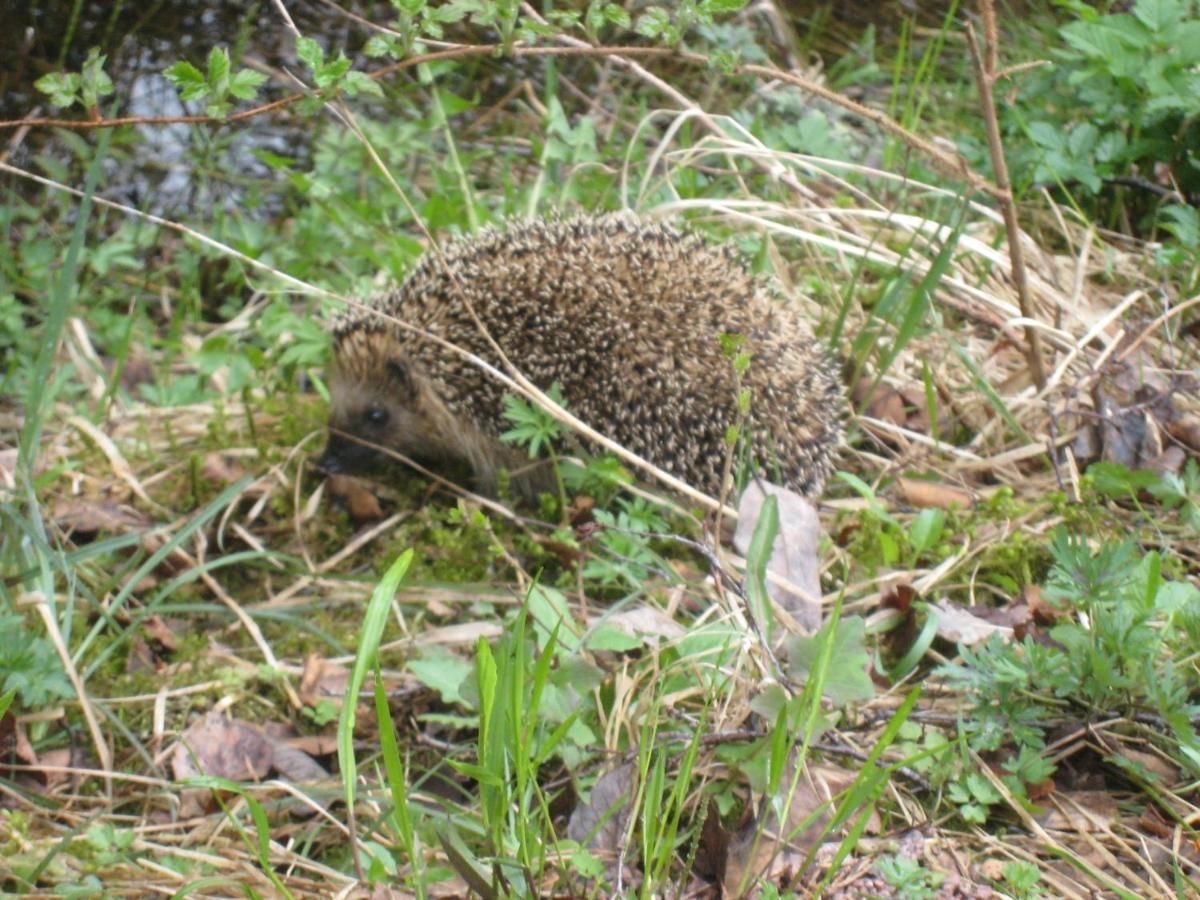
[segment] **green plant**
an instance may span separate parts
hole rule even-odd
[[[100,98],[110,95],[115,91],[111,77],[103,70],[107,57],[96,47],[91,47],[80,72],[54,72],[43,76],[35,82],[35,87],[50,97],[52,103],[59,107],[66,108],[78,103],[91,112],[97,109]]]
[[[875,866],[882,878],[896,890],[896,895],[904,900],[931,900],[938,896],[938,890],[945,879],[945,875],[925,868],[919,861],[900,854],[881,858]]]
[[[1185,581],[1167,581],[1161,576],[1161,558],[1153,551],[1139,558],[1133,541],[1106,543],[1094,551],[1059,526],[1049,548],[1054,562],[1045,580],[1043,595],[1059,608],[1062,618],[1049,632],[1049,645],[1030,638],[1007,644],[996,636],[980,646],[962,649],[960,663],[940,668],[950,683],[964,690],[971,704],[964,726],[971,746],[984,751],[1016,746],[1016,754],[1007,765],[1016,788],[1045,779],[1052,769],[1036,754],[1044,745],[1047,721],[1069,708],[1093,714],[1149,709],[1167,721],[1178,743],[1167,749],[1193,771],[1200,771],[1200,743],[1191,722],[1197,708],[1190,698],[1198,686],[1195,674],[1174,662],[1191,654],[1200,635],[1200,589]]]
[[[27,627],[22,616],[12,613],[0,613],[0,692],[14,691],[24,709],[39,710],[56,700],[73,697],[74,691],[50,640]]]
[[[266,75],[255,70],[243,68],[231,74],[230,57],[227,48],[214,46],[210,51],[207,59],[206,72],[202,72],[190,63],[181,60],[167,69],[164,74],[179,90],[181,98],[185,101],[205,101],[205,112],[210,116],[221,117],[227,115],[235,100],[252,100],[256,97],[258,89],[267,79]]]
[[[1001,872],[1004,882],[1017,900],[1033,900],[1047,895],[1040,885],[1041,873],[1036,865],[1023,861],[1010,861],[1003,865]]]
[[[1108,180],[1135,175],[1148,184],[1167,179],[1188,195],[1200,190],[1200,167],[1194,151],[1200,140],[1200,27],[1195,0],[1137,0],[1128,11],[1104,13],[1078,0],[1062,0],[1060,4],[1077,18],[1058,29],[1064,45],[1055,54],[1055,65],[1030,72],[1021,87],[1020,102],[1008,108],[1010,133],[1019,128],[1032,142],[1026,149],[1019,140],[1012,140],[1014,169],[1033,181],[1062,185],[1093,199]],[[1134,209],[1145,210],[1146,203],[1137,203]]]
[[[1002,802],[1003,797],[984,775],[972,772],[967,774],[961,781],[948,785],[947,798],[958,807],[959,814],[967,824],[981,825],[988,819],[991,809]]]

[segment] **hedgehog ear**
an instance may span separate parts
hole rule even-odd
[[[403,361],[393,358],[387,361],[386,367],[389,377],[395,381],[399,387],[406,388],[411,388],[411,378],[408,366]]]

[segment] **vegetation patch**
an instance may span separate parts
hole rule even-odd
[[[708,0],[669,5],[396,2],[391,8],[208,10],[167,2],[145,17],[80,11],[51,46],[31,27],[25,71],[0,99],[3,252],[0,275],[0,890],[17,893],[476,896],[1168,897],[1200,893],[1196,829],[1200,620],[1200,393],[1196,344],[1200,268],[1196,145],[1200,21],[1194,0],[1056,4],[1051,12],[997,21],[991,2],[863,24],[814,8]],[[817,507],[765,490],[753,516],[744,499],[773,474],[768,453],[750,466],[756,358],[743,338],[711,348],[732,384],[721,496],[671,491],[620,451],[579,436],[558,383],[504,398],[505,451],[551,463],[550,487],[532,500],[506,472],[480,496],[462,470],[397,462],[364,479],[319,469],[331,396],[333,317],[391,288],[456,239],[517,219],[621,211],[729,245],[827,347],[847,395],[846,436]]]

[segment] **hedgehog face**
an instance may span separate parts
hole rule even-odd
[[[383,468],[389,459],[389,449],[424,463],[438,462],[448,454],[437,438],[435,403],[430,404],[433,396],[423,378],[404,360],[395,356],[371,357],[372,365],[363,368],[352,364],[365,358],[347,353],[361,348],[339,348],[330,380],[331,401],[328,442],[317,467],[328,474],[366,474]]]

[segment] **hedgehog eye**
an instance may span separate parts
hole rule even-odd
[[[363,415],[365,420],[370,424],[374,426],[382,426],[388,421],[389,415],[387,410],[379,406],[371,406],[366,408]]]

